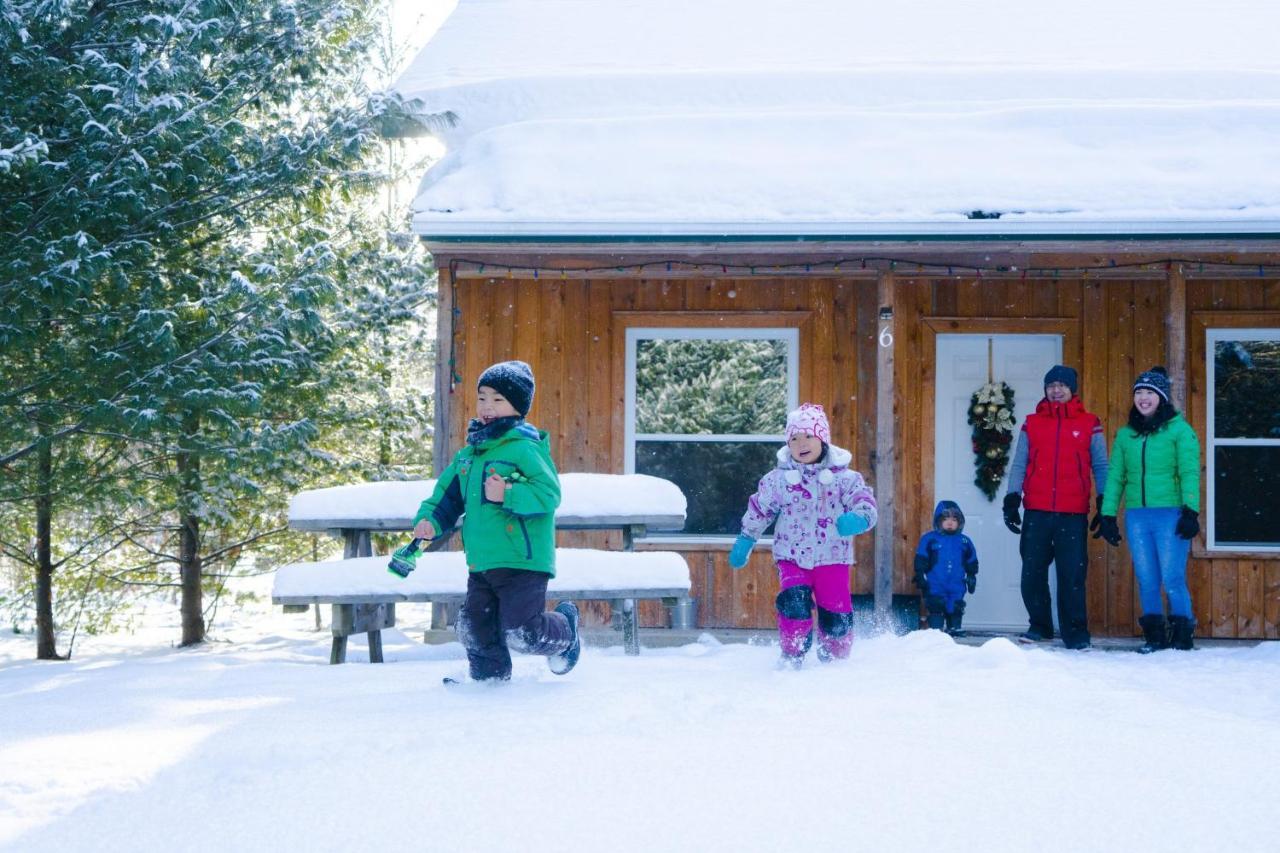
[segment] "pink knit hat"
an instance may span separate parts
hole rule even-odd
[[[787,415],[785,438],[789,441],[793,435],[800,433],[808,434],[820,439],[826,444],[830,445],[830,426],[822,405],[805,403]]]

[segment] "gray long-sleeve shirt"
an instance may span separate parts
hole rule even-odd
[[[1020,431],[1019,436],[1006,478],[1007,486],[1006,494],[1022,492],[1029,455],[1029,444],[1026,432]],[[1090,461],[1096,492],[1101,495],[1106,483],[1109,469],[1105,436],[1099,432],[1092,435],[1090,442]]]

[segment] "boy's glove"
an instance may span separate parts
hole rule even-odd
[[[972,595],[976,590],[976,573],[971,573],[965,575],[965,582],[968,592]]]
[[[414,538],[409,544],[398,549],[393,555],[388,565],[388,571],[403,579],[407,577],[415,569],[417,559],[421,551],[421,546],[425,540],[421,538]]]
[[[1190,509],[1189,507],[1183,506],[1178,520],[1176,524],[1175,531],[1178,536],[1185,540],[1193,539],[1200,531],[1200,525],[1198,521],[1198,512]]]
[[[1022,520],[1019,511],[1021,504],[1021,497],[1020,493],[1011,493],[1007,493],[1003,501],[1003,510],[1004,522],[1007,528],[1012,532],[1020,535]]]
[[[732,569],[737,570],[744,568],[749,559],[751,551],[756,541],[744,533],[740,533],[734,543],[730,551],[728,559],[729,564]]]
[[[847,512],[836,518],[836,525],[838,533],[842,536],[850,536],[862,533],[869,529],[869,525],[866,519],[862,515],[852,512]]]
[[[913,576],[913,584],[920,590],[921,594],[927,596],[929,593],[929,584],[927,575],[919,570],[916,570]]]
[[[1115,516],[1100,516],[1098,532],[1094,533],[1093,538],[1101,538],[1112,546],[1118,546],[1121,541],[1121,537]]]

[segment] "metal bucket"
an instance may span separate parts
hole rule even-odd
[[[669,608],[671,628],[675,630],[692,630],[697,628],[697,598],[691,598],[679,599]]]

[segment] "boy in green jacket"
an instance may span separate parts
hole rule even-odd
[[[572,601],[560,602],[552,612],[544,612],[547,584],[555,573],[554,513],[560,502],[560,485],[546,433],[525,422],[536,388],[531,368],[523,361],[507,361],[488,367],[477,382],[477,417],[469,422],[466,446],[458,451],[415,517],[414,537],[432,540],[462,519],[462,540],[469,571],[466,596],[457,621],[457,635],[467,651],[471,678],[477,681],[508,680],[512,674],[510,650],[547,656],[552,673],[565,674],[574,667],[580,654],[579,611]]]
[[[1098,534],[1114,547],[1121,541],[1116,516],[1122,496],[1126,510],[1125,524],[1143,611],[1140,621],[1145,641],[1139,652],[1148,653],[1170,647],[1192,649],[1195,624],[1185,572],[1191,540],[1199,533],[1200,479],[1200,443],[1194,430],[1171,404],[1171,384],[1165,368],[1157,366],[1139,375],[1133,386],[1134,404],[1127,423],[1118,430],[1113,447]],[[1168,597],[1169,617],[1166,621],[1161,593],[1162,584]]]

